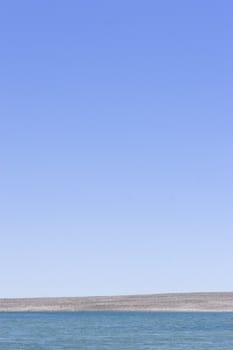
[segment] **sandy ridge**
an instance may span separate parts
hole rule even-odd
[[[85,311],[100,311],[104,310],[129,311],[233,311],[233,292],[221,292],[217,293],[176,293],[162,294],[140,295],[118,296],[79,297],[49,298],[31,298],[9,299],[0,299],[0,311]]]

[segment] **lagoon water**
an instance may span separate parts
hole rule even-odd
[[[28,313],[0,313],[0,350],[69,350],[102,350],[106,349],[117,350],[127,350],[131,349],[138,350],[146,349],[173,350],[226,350],[233,349],[233,313],[174,313],[166,312],[162,313],[158,312],[88,312],[60,313],[56,312],[48,313]]]

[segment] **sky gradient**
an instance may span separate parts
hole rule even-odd
[[[233,119],[232,115],[233,69],[233,6],[231,1],[130,1],[71,1],[43,0],[38,2],[13,0],[1,2],[0,21],[1,51],[0,108],[0,197],[0,238],[1,245],[0,262],[1,280],[0,297],[67,296],[203,291],[233,291],[232,269],[233,224],[232,219],[233,197]]]

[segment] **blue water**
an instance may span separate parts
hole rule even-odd
[[[56,350],[73,350],[77,349],[98,350],[110,349],[119,350],[138,349],[181,350],[196,350],[233,350],[233,313],[178,313],[136,312],[82,312],[78,313],[0,313],[0,350],[37,350],[41,349]]]

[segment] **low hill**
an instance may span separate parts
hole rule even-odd
[[[221,292],[217,293],[175,293],[163,294],[141,295],[113,296],[83,297],[42,298],[31,298],[9,299],[0,299],[0,311],[73,311],[109,311],[113,310],[120,311],[233,311],[233,292]]]

